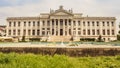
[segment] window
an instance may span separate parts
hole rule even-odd
[[[54,25],[54,19],[52,19],[52,25]]]
[[[111,22],[112,26],[114,26],[114,22]]]
[[[47,28],[47,30],[50,30],[50,28]]]
[[[105,35],[105,30],[103,30],[103,35]]]
[[[78,31],[78,35],[81,35],[81,33],[82,32]]]
[[[105,26],[105,22],[101,22],[103,23],[103,26]]]
[[[45,31],[42,31],[42,35],[45,35]]]
[[[92,33],[94,36],[95,34],[95,30],[93,28]]]
[[[69,24],[71,27],[71,19],[69,19]]]
[[[24,22],[24,26],[26,26],[26,22]]]
[[[88,20],[88,26],[90,26],[90,22]]]
[[[65,25],[67,25],[67,19],[65,19]]]
[[[35,35],[35,30],[33,30],[32,33],[32,35]]]
[[[28,25],[31,26],[31,22],[29,20]]]
[[[60,25],[63,25],[63,19],[60,19]]]
[[[107,26],[109,26],[109,22],[107,22]]]
[[[56,25],[58,25],[58,19],[56,19]]]
[[[83,32],[83,35],[86,35],[86,30],[84,28]]]
[[[75,30],[76,30],[76,28],[72,29]]]
[[[9,22],[9,27],[11,27],[11,22]]]
[[[38,20],[37,25],[38,26],[40,26],[40,22]]]
[[[90,29],[88,29],[88,35],[90,35]]]
[[[97,20],[97,26],[99,26],[99,22]]]
[[[80,26],[80,21],[78,21],[78,26]]]
[[[16,26],[16,22],[14,22],[14,28]]]
[[[43,23],[43,26],[45,26],[45,21],[41,22]]]
[[[110,30],[107,30],[107,35],[110,35]]]
[[[9,35],[11,35],[11,30],[9,30]]]
[[[37,35],[40,35],[40,30],[37,30]]]
[[[13,35],[16,35],[16,30],[13,30]]]
[[[26,29],[23,30],[23,35],[26,35]]]
[[[35,26],[35,21],[33,21],[33,26]]]
[[[42,30],[45,30],[45,28],[42,28]]]
[[[20,20],[18,23],[18,27],[20,27]]]
[[[29,28],[28,33],[29,37],[31,34],[31,30]]]
[[[76,22],[74,21],[73,20],[73,25],[76,26]]]
[[[18,30],[18,35],[20,35],[20,30]]]
[[[78,30],[81,30],[81,28],[78,28]]]
[[[115,35],[115,33],[113,29],[112,31],[112,35]]]
[[[52,29],[52,35],[54,35],[54,29]]]
[[[47,21],[47,26],[50,26],[50,21]]]
[[[83,26],[85,26],[85,20],[83,23]]]
[[[97,32],[97,35],[100,35],[100,30],[98,28]]]
[[[94,20],[92,23],[92,26],[96,25],[95,24]]]
[[[69,35],[71,35],[71,29],[69,29]]]

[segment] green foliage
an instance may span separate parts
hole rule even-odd
[[[117,40],[119,40],[120,42],[120,35],[117,35]]]
[[[103,42],[102,37],[101,35],[99,36],[97,41],[99,42]]]
[[[25,36],[22,36],[22,42],[25,42]]]
[[[40,38],[31,38],[28,40],[33,41],[40,41],[42,39]]]
[[[63,55],[57,55],[51,56],[47,55],[41,56],[43,55],[26,54],[18,54],[14,53],[6,54],[0,53],[0,68],[119,68],[120,66],[120,56],[114,56],[112,57],[108,56],[92,57],[70,57]]]
[[[80,38],[80,41],[95,41],[95,38]]]

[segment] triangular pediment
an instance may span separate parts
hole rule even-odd
[[[64,11],[60,10],[62,11],[57,11],[51,14],[52,15],[64,15],[62,16],[66,15],[64,16],[69,15],[69,16],[73,15],[73,14],[66,11]]]

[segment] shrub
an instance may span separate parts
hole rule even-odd
[[[80,38],[80,41],[95,41],[95,38]]]

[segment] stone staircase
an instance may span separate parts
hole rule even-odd
[[[69,42],[71,38],[71,36],[49,36],[48,41],[49,42],[63,42],[61,41],[65,42]]]

